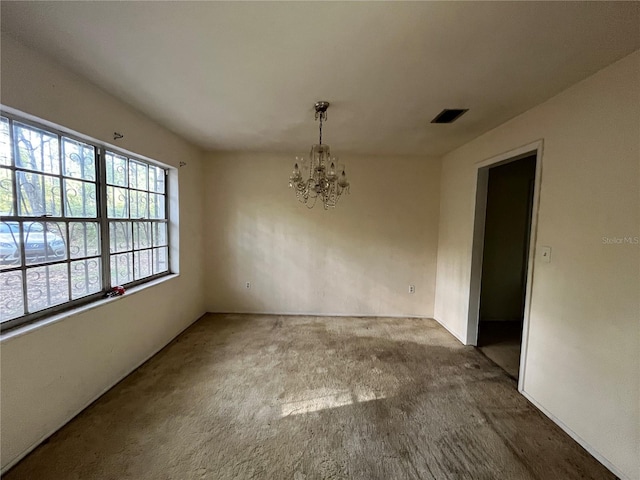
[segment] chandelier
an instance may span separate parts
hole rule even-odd
[[[349,184],[344,170],[338,175],[336,171],[336,158],[331,158],[329,145],[322,144],[322,133],[323,121],[326,121],[329,102],[320,101],[315,103],[315,119],[319,121],[319,143],[311,146],[307,179],[303,177],[299,165],[305,159],[296,157],[296,162],[292,173],[289,179],[289,186],[295,190],[296,197],[309,208],[313,208],[316,202],[320,199],[325,210],[335,207],[338,200],[344,191],[349,192]]]

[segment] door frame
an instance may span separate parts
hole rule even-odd
[[[482,267],[489,172],[490,168],[516,161],[535,154],[536,162],[533,199],[531,217],[531,225],[527,266],[527,275],[525,287],[525,301],[518,384],[518,391],[523,392],[526,370],[532,289],[537,231],[542,169],[543,139],[534,142],[476,163],[476,193],[470,283],[470,288],[466,344],[476,346],[478,337]]]

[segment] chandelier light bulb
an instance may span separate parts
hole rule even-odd
[[[339,187],[348,191],[350,185],[347,179],[345,171],[343,170],[340,176],[340,178],[338,182],[337,182]]]
[[[293,189],[294,185],[302,180],[302,176],[299,169],[298,163],[295,163],[292,173],[289,178],[290,182],[289,181],[289,186]]]
[[[336,177],[335,165],[333,161],[330,166],[329,171],[327,174],[327,179],[332,180],[334,180]]]

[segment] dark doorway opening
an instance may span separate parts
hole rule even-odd
[[[518,379],[519,372],[526,290],[529,247],[536,165],[536,154],[524,158],[489,168],[483,250],[478,333],[477,345],[484,354],[501,367],[513,378]]]

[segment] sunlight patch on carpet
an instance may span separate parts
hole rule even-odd
[[[356,392],[348,390],[337,390],[321,389],[306,392],[302,399],[284,402],[281,406],[281,417],[284,417],[319,411],[327,409],[336,408],[357,403],[361,403],[385,398],[385,396],[371,391],[362,391]]]

